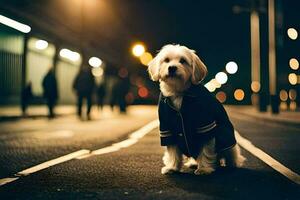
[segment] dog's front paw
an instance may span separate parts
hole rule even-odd
[[[194,171],[194,174],[197,175],[208,175],[214,172],[215,170],[216,169],[209,167],[205,167],[207,168],[199,168]]]
[[[162,174],[172,174],[179,171],[179,169],[166,166],[162,168],[161,171]]]

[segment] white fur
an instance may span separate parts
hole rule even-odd
[[[189,88],[191,84],[198,84],[203,80],[207,73],[207,68],[197,55],[196,55],[194,50],[191,50],[184,46],[170,44],[163,47],[153,60],[149,64],[148,71],[152,80],[160,82],[160,89],[164,96],[170,97],[173,105],[176,109],[180,110],[182,101],[182,93]],[[191,167],[196,165],[197,169],[193,172],[197,175],[202,175],[209,174],[215,171],[217,166],[241,167],[245,159],[240,153],[240,149],[238,145],[226,150],[219,155],[215,151],[215,138],[206,143],[200,151],[196,160],[189,158],[186,163],[184,163],[183,154],[176,145],[167,146],[166,151],[163,157],[163,162],[165,166],[161,169],[161,174],[167,174],[182,170],[183,165]],[[169,67],[177,67],[176,74],[170,77]]]

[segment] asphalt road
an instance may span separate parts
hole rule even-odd
[[[20,178],[16,181],[0,187],[0,199],[300,199],[300,186],[294,183],[242,148],[242,153],[247,159],[244,167],[236,170],[219,170],[215,174],[207,176],[197,176],[189,174],[160,175],[162,164],[161,158],[164,150],[159,145],[158,129],[155,129],[130,147],[106,154],[93,156],[83,159],[75,159]],[[242,136],[250,140],[255,145],[289,168],[298,173],[300,172],[299,157],[300,147],[299,128],[277,123],[258,121],[254,118],[229,111],[233,123]],[[10,140],[4,137],[1,137],[1,179],[21,168],[32,166],[33,162],[26,158],[35,150],[30,148],[25,155],[19,155],[18,147],[14,152],[13,148],[8,150],[2,146]],[[70,139],[67,146],[70,150],[53,154],[56,150],[55,144],[40,153],[36,162],[49,159],[59,154],[77,150],[85,146],[76,140]],[[103,147],[103,141],[98,141],[99,147],[95,138],[85,141],[91,149]],[[15,139],[11,139],[10,143],[13,147]],[[29,124],[28,120],[19,123]],[[121,126],[117,126],[117,129],[125,129]],[[135,121],[142,120],[135,117]],[[58,142],[59,147],[64,146]],[[40,159],[43,154],[44,159]]]

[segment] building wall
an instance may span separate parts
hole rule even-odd
[[[24,36],[18,32],[4,26],[0,25],[0,84],[0,104],[15,104],[19,103],[21,89],[22,75],[22,61],[24,40]]]

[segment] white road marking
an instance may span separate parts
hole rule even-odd
[[[268,165],[278,172],[297,184],[300,184],[300,175],[299,175],[293,171],[286,167],[282,164],[276,160],[260,149],[255,146],[248,140],[243,137],[236,131],[235,130],[235,134],[239,145],[261,160]]]
[[[18,179],[19,179],[19,177],[15,177],[13,178],[6,178],[0,179],[0,186],[1,186],[14,181]]]
[[[47,168],[64,162],[71,160],[79,156],[90,153],[90,151],[85,149],[83,149],[78,151],[62,156],[52,160],[47,161],[38,165],[32,167],[21,171],[16,174],[18,176],[26,176],[28,175],[36,172]]]
[[[96,150],[93,151],[89,154],[77,157],[77,159],[83,159],[96,155],[100,155],[114,152],[118,151],[123,148],[126,148],[138,142],[139,138],[140,139],[150,132],[154,129],[158,127],[159,123],[159,120],[154,120],[141,128],[134,132],[129,135],[128,139],[125,140],[117,143],[115,143],[110,146],[106,147]]]
[[[75,159],[81,159],[89,157],[95,155],[100,155],[117,151],[123,148],[129,147],[130,146],[136,143],[139,139],[143,137],[154,129],[158,127],[159,123],[159,121],[158,120],[154,120],[131,134],[130,134],[129,138],[123,141],[116,143],[115,143],[110,146],[106,147],[96,150],[92,151],[85,149],[80,150],[60,157],[55,159],[51,160],[45,162],[29,168],[21,171],[15,174],[15,177],[4,178],[0,179],[0,186],[7,184],[19,179],[20,176],[26,176],[36,172],[50,167],[70,160]]]

